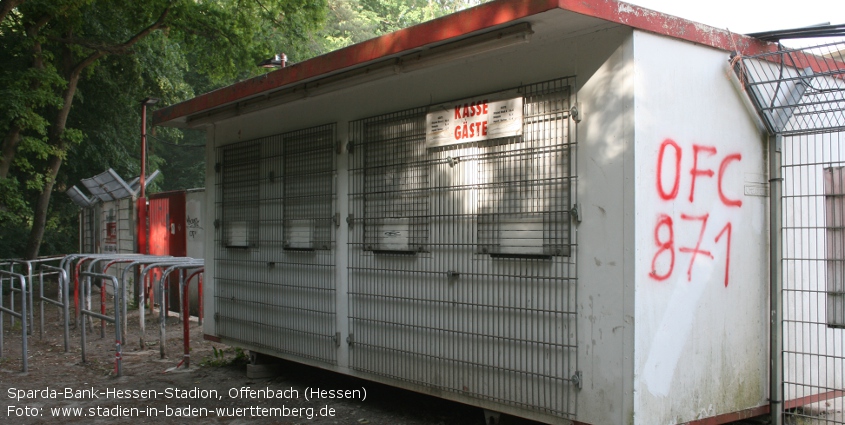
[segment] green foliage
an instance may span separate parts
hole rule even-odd
[[[212,346],[213,351],[212,356],[201,361],[199,366],[206,367],[222,367],[239,366],[247,364],[249,361],[247,354],[239,347],[230,347],[223,349]]]
[[[127,179],[139,174],[140,100],[149,96],[161,98],[160,105],[170,105],[263,71],[254,65],[273,52],[287,50],[294,52],[325,18],[325,0],[222,0],[211,2],[188,0],[26,0],[0,22],[0,90],[0,142],[12,152],[0,161],[11,163],[8,175],[0,175],[0,235],[4,251],[0,258],[22,256],[25,238],[20,233],[35,229],[33,223],[44,230],[44,251],[75,249],[76,211],[63,195],[54,198],[42,219],[37,220],[36,200],[42,191],[63,191],[80,180],[112,168]],[[167,130],[160,135],[161,143],[150,142],[149,171],[170,166],[168,183],[201,186],[203,155],[187,154],[181,143],[198,144],[197,137]],[[57,159],[65,162],[59,169],[55,166]]]
[[[312,34],[307,45],[310,55],[319,55],[433,19],[483,3],[488,0],[329,0],[326,24],[317,32]]]
[[[25,0],[0,22],[0,137],[4,147],[11,147],[11,154],[0,158],[0,164],[12,162],[7,175],[0,174],[0,258],[24,256],[26,234],[40,226],[44,230],[42,254],[72,252],[76,246],[76,209],[63,194],[54,197],[40,220],[36,200],[42,191],[64,192],[68,187],[110,168],[128,179],[139,174],[141,111],[139,100],[153,96],[162,100],[150,109],[174,104],[215,89],[268,71],[255,65],[275,53],[286,53],[293,63],[478,4],[481,0],[149,0]],[[163,175],[153,184],[152,192],[204,186],[204,133],[163,128],[150,131],[148,139],[148,173],[159,168]],[[63,161],[57,170],[55,159]]]

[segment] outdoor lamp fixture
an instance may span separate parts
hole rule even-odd
[[[140,185],[140,198],[145,198],[145,188],[146,150],[146,114],[147,106],[155,104],[160,100],[157,98],[147,97],[141,101],[142,110],[141,137],[141,163],[140,168],[141,168],[139,181]]]
[[[266,68],[282,68],[286,66],[287,60],[287,56],[283,53],[281,54],[275,54],[273,58],[267,59],[259,63],[259,66]]]

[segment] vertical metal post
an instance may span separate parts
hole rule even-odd
[[[27,278],[28,296],[28,309],[29,313],[28,322],[29,327],[27,332],[32,336],[34,329],[34,296],[33,291],[34,287],[33,282],[33,260],[26,261],[27,271],[26,280]]]
[[[179,288],[181,304],[181,316],[183,327],[183,345],[184,347],[183,362],[185,368],[190,368],[190,348],[189,309],[189,292],[190,278],[187,280],[183,279],[184,274],[180,273],[180,281]]]
[[[160,340],[159,344],[160,348],[160,358],[165,359],[165,346],[164,348],[166,337],[166,324],[168,316],[167,309],[167,292],[165,289],[169,280],[169,275],[173,269],[166,269],[163,273],[158,286],[160,293],[161,300],[160,309]]]
[[[147,243],[147,227],[146,223],[147,219],[146,201],[145,197],[146,177],[146,146],[147,142],[146,127],[146,118],[147,106],[157,103],[160,99],[148,97],[141,101],[142,110],[141,123],[141,156],[139,185],[139,197],[136,202],[138,226],[137,225],[138,233],[136,234],[137,248],[137,252],[144,254],[148,254]]]
[[[82,319],[81,326],[81,362],[86,364],[86,345],[87,339],[85,321],[84,323],[85,316],[78,308],[77,313],[77,317]],[[83,286],[82,291],[82,296],[85,297],[86,288],[90,293],[90,288]],[[90,284],[90,280],[84,278],[82,282],[86,282]],[[79,319],[77,319],[77,324],[80,324]],[[83,305],[84,308],[84,302]]]
[[[768,147],[769,154],[770,220],[770,302],[771,312],[770,335],[770,409],[772,425],[783,425],[783,360],[782,356],[783,338],[782,283],[782,204],[781,200],[782,188],[782,136],[769,136]]]
[[[146,114],[149,97],[141,101],[142,110],[141,119],[141,148],[140,171],[139,186],[140,192],[139,196],[142,200],[145,196],[145,189],[146,181],[145,183],[146,171]]]
[[[62,286],[63,313],[64,325],[64,352],[69,352],[69,326],[70,320],[69,305],[70,301],[69,290],[70,280],[67,273],[63,269],[59,268],[61,272],[60,277],[64,282]]]
[[[21,287],[21,310],[22,332],[22,365],[24,373],[28,372],[28,345],[27,336],[28,330],[27,301],[26,297],[27,291],[27,286],[25,277],[20,275]]]
[[[201,326],[203,325],[204,306],[203,305],[203,276],[204,272],[198,275],[198,325]]]
[[[121,304],[125,304],[125,298],[117,295],[124,292],[125,289],[122,283],[116,277],[112,277],[113,287],[115,292],[114,303],[115,343],[115,363],[116,373],[118,377],[122,377],[122,343],[123,337],[121,331],[122,320],[121,319]],[[105,290],[105,281],[103,281],[102,290]]]
[[[43,268],[39,276],[39,296],[40,318],[40,329],[39,338],[43,340],[44,328],[44,313],[45,315],[44,306],[44,295],[43,286],[44,282],[43,277],[44,273]],[[35,288],[31,288],[32,291]]]

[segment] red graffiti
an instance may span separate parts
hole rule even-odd
[[[661,143],[657,161],[657,176],[656,185],[659,196],[665,201],[675,200],[679,191],[681,180],[681,162],[683,150],[673,139],[666,139]],[[701,177],[712,178],[715,174],[713,170],[708,168],[699,168],[700,153],[704,153],[708,156],[714,156],[718,153],[716,147],[693,144],[693,164],[689,171],[691,178],[690,187],[689,202],[694,202],[694,198],[697,179]],[[717,179],[717,192],[722,203],[727,206],[738,207],[742,206],[742,201],[738,199],[730,199],[725,194],[723,188],[724,177],[729,164],[736,161],[741,161],[742,157],[741,153],[734,153],[725,156],[720,163]],[[675,152],[674,164],[675,168],[671,191],[667,192],[664,185],[663,167],[667,148],[671,146]]]
[[[728,222],[714,240],[717,244],[721,238],[723,234],[727,234],[726,247],[726,260],[725,273],[724,284],[726,288],[729,283],[729,275],[731,252],[731,238],[732,226],[730,222]]]
[[[667,200],[674,199],[678,194],[680,182],[680,171],[682,151],[679,145],[671,139],[665,139],[661,145],[658,157],[657,174],[657,190],[662,199]],[[671,192],[667,193],[664,190],[662,183],[662,176],[663,160],[665,152],[667,146],[672,146],[675,151],[675,176]]]
[[[709,154],[710,157],[717,153],[716,148],[711,146],[702,146],[693,144],[693,165],[690,171],[692,177],[689,200],[690,202],[694,202],[694,194],[697,176],[702,176],[711,177],[715,174],[712,170],[708,169],[703,170],[698,168],[699,151],[703,151]]]
[[[743,201],[739,200],[735,200],[727,198],[724,194],[722,188],[723,177],[728,164],[733,161],[740,161],[742,158],[741,154],[737,153],[738,154],[727,155],[722,161],[720,165],[717,184],[718,188],[718,192],[720,199],[725,206],[730,206],[741,207]]]
[[[678,251],[685,253],[691,253],[692,255],[688,269],[688,281],[691,281],[692,277],[692,269],[697,255],[700,254],[705,255],[712,259],[714,259],[710,251],[700,250],[701,244],[707,224],[709,214],[705,214],[701,216],[690,216],[682,213],[681,218],[684,220],[697,220],[702,222],[699,237],[694,248],[681,247]]]
[[[652,261],[650,276],[659,281],[667,279],[673,273],[675,259],[674,244],[674,236],[673,221],[670,216],[664,214],[661,215],[655,228],[654,235],[655,242],[659,248]],[[664,252],[668,252],[670,256],[670,263],[668,271],[664,274],[658,274],[656,270],[656,264],[659,258]],[[668,237],[666,241],[661,241],[660,232],[661,227],[664,227],[668,229]]]
[[[733,162],[741,162],[743,156],[739,153],[732,153],[723,157],[719,163],[718,173],[706,165],[708,158],[716,157],[718,153],[716,146],[692,144],[691,166],[689,170],[690,182],[689,203],[695,205],[696,182],[703,178],[716,178],[716,188],[721,204],[727,207],[742,207],[742,200],[728,197],[724,190],[727,169]],[[682,181],[681,167],[684,149],[672,139],[666,139],[661,143],[657,159],[656,190],[662,200],[678,202],[677,197]],[[659,214],[654,230],[654,239],[657,249],[652,259],[650,277],[658,281],[664,281],[673,274],[676,254],[675,223],[670,214]],[[697,239],[693,247],[687,246],[677,247],[677,252],[690,255],[690,261],[687,270],[687,280],[692,281],[694,265],[699,257],[715,258],[711,250],[706,245],[711,243],[706,241],[710,212],[698,215],[680,213],[681,222],[677,224],[684,227],[687,222],[700,222]],[[712,243],[719,244],[725,234],[726,254],[724,284],[726,288],[729,284],[732,223],[728,221],[716,236]],[[667,161],[667,151],[670,146],[674,151],[674,177],[664,176],[664,161]],[[658,266],[662,264],[665,269],[666,261],[659,262],[668,255],[668,270],[658,271]],[[682,235],[689,233],[686,231],[681,231]],[[667,186],[671,186],[671,190],[667,190]],[[668,161],[673,160],[670,155]],[[668,169],[672,168],[669,162]]]

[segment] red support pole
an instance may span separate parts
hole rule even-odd
[[[137,227],[137,252],[141,254],[148,254],[148,229],[147,218],[148,214],[146,198],[142,196],[136,200],[137,220],[138,220]]]

